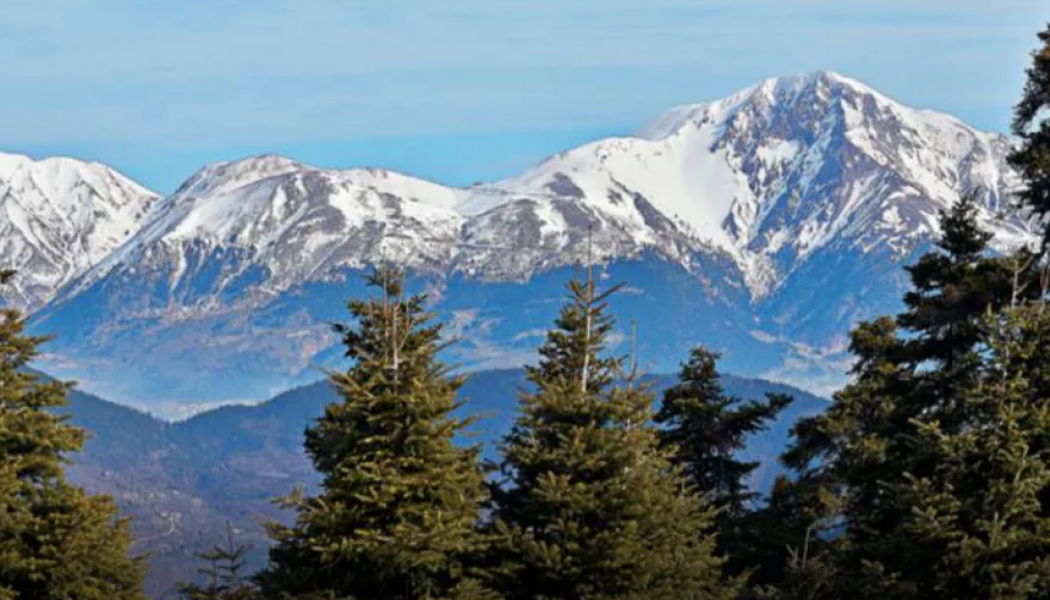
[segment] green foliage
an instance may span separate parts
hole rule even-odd
[[[925,254],[913,265],[906,267],[913,288],[903,296],[907,311],[898,318],[898,323],[903,329],[919,334],[904,345],[912,362],[936,361],[943,370],[950,373],[961,372],[966,366],[965,356],[970,353],[980,334],[980,318],[988,306],[1001,306],[1002,301],[1010,298],[1013,284],[1012,274],[997,261],[986,259],[984,255],[992,235],[980,228],[977,222],[977,208],[974,195],[962,196],[947,212],[942,211],[940,217],[942,235],[936,251]]]
[[[246,582],[243,573],[245,565],[245,557],[249,550],[249,546],[236,544],[232,525],[228,523],[226,545],[215,545],[211,550],[196,554],[197,558],[206,562],[208,566],[197,571],[207,579],[207,585],[188,584],[180,587],[180,592],[185,600],[253,600],[259,597],[253,586]]]
[[[944,236],[937,249],[908,269],[914,286],[904,299],[908,310],[895,320],[884,317],[857,327],[851,337],[851,350],[856,358],[853,382],[838,393],[827,413],[800,422],[795,429],[796,441],[782,459],[801,476],[793,486],[799,499],[797,525],[807,521],[840,529],[833,543],[820,543],[805,569],[818,567],[820,582],[799,580],[798,547],[793,545],[795,566],[788,559],[780,591],[810,597],[839,598],[984,598],[1001,596],[971,595],[962,588],[938,584],[937,579],[958,580],[961,566],[944,562],[952,555],[945,536],[961,539],[972,532],[956,511],[955,501],[989,506],[989,480],[979,480],[980,469],[964,475],[956,468],[970,469],[1007,452],[1008,441],[993,435],[1011,416],[976,407],[992,405],[997,379],[989,374],[997,352],[989,315],[998,315],[1012,305],[1021,305],[1040,293],[1035,257],[1024,251],[998,259],[983,256],[989,236],[978,227],[972,198],[963,198],[941,217]],[[1026,368],[1025,375],[1031,382],[1039,371]],[[965,455],[955,442],[967,446]]]
[[[729,597],[732,587],[721,583],[721,560],[714,556],[715,538],[708,532],[714,516],[671,463],[669,454],[659,447],[657,432],[651,423],[653,395],[633,384],[613,387],[623,361],[603,356],[607,338],[614,325],[606,311],[606,299],[615,289],[598,295],[592,280],[585,283],[576,280],[569,283],[570,296],[540,352],[541,363],[528,371],[537,393],[521,395],[521,415],[502,445],[502,471],[510,480],[495,492],[494,542],[488,575],[500,591],[509,599],[709,599]]]
[[[751,507],[758,494],[748,488],[748,478],[760,463],[740,461],[736,454],[744,449],[748,436],[763,430],[793,401],[789,396],[771,394],[763,401],[743,401],[726,395],[719,380],[717,365],[718,355],[699,345],[691,351],[688,361],[682,364],[678,383],[664,392],[662,404],[654,420],[666,427],[660,431],[661,444],[673,455],[673,462],[680,466],[694,488],[705,493],[709,502],[718,510],[719,554],[728,555],[726,571],[734,575],[742,573],[752,562],[750,555],[755,546]]]
[[[441,329],[424,310],[425,296],[403,297],[403,274],[387,268],[374,273],[369,282],[382,291],[379,298],[352,301],[349,305],[355,324],[336,327],[354,364],[349,371],[330,376],[343,401],[329,405],[324,414],[306,433],[306,449],[323,478],[321,495],[309,498],[299,491],[283,501],[298,514],[293,527],[271,526],[275,541],[269,568],[258,579],[267,595],[330,592],[363,600],[440,598],[464,589],[465,561],[483,550],[484,540],[476,527],[486,490],[476,447],[457,447],[452,438],[470,423],[449,416],[458,406],[455,395],[463,380],[447,376],[447,368],[436,360]]]
[[[967,195],[956,202],[949,211],[941,213],[940,223],[943,234],[936,251],[928,253],[907,269],[913,287],[904,297],[906,311],[897,317],[897,324],[905,333],[898,345],[900,354],[895,359],[918,370],[913,378],[914,394],[925,397],[920,406],[934,407],[942,412],[941,418],[951,418],[943,411],[951,411],[953,404],[952,397],[971,386],[978,362],[977,346],[982,334],[983,318],[987,310],[997,311],[1009,304],[1037,297],[1041,291],[1039,267],[1036,257],[1025,249],[1003,257],[985,257],[991,234],[979,228],[974,195]]]
[[[82,450],[86,432],[67,424],[67,417],[55,414],[52,409],[66,405],[67,384],[43,381],[26,369],[46,339],[25,335],[25,318],[16,310],[0,309],[0,516],[0,600],[128,600],[141,598],[144,569],[140,560],[129,558],[130,533],[127,521],[117,519],[117,509],[109,497],[88,495],[81,489],[66,482],[63,471],[67,455]],[[10,271],[0,272],[0,286],[14,276]]]
[[[803,474],[793,479],[785,475],[778,477],[763,505],[751,511],[742,522],[741,544],[745,551],[742,564],[751,570],[745,597],[752,598],[782,597],[789,598],[818,598],[817,591],[830,589],[834,573],[828,560],[829,540],[837,525],[835,518],[837,498],[829,493],[821,480],[814,481],[810,474]]]
[[[1041,45],[1032,55],[1032,62],[1027,72],[1027,81],[1020,101],[1015,108],[1013,127],[1014,134],[1021,140],[1021,144],[1008,158],[1009,163],[1020,173],[1025,184],[1019,194],[1021,202],[1040,216],[1046,216],[1050,211],[1050,119],[1046,119],[1046,111],[1050,110],[1050,24],[1038,35]],[[1050,230],[1044,233],[1044,250],[1050,240]]]
[[[952,600],[995,598],[1014,600],[1045,598],[1050,586],[1050,518],[1042,501],[1050,486],[1050,397],[1031,394],[1028,369],[1035,358],[1046,364],[1038,354],[1050,334],[1050,316],[1041,304],[1006,310],[1001,316],[989,317],[988,351],[974,387],[963,394],[967,417],[966,427],[953,431],[944,429],[938,421],[914,421],[914,451],[923,455],[919,461],[935,466],[922,476],[907,474],[905,481],[894,489],[908,514],[900,533],[907,558],[931,567],[922,579],[912,584],[921,598]]]

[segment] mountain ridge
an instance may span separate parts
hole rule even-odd
[[[466,239],[458,240],[459,247],[485,242],[471,239],[473,228],[464,221],[496,209],[510,210],[508,198],[527,190],[540,196],[572,196],[582,190],[563,172],[579,168],[561,163],[576,154],[596,153],[601,164],[610,157],[610,148],[647,142],[663,142],[684,135],[685,129],[713,124],[722,129],[736,127],[740,114],[760,115],[776,104],[799,102],[803,94],[826,94],[830,90],[848,91],[893,112],[938,122],[942,130],[947,122],[959,130],[958,134],[976,140],[982,153],[986,146],[998,146],[1001,155],[1010,144],[1006,135],[978,131],[952,116],[899,104],[857,80],[829,71],[818,71],[792,76],[769,78],[721,100],[679,106],[666,111],[633,136],[600,140],[554,155],[518,176],[495,182],[463,187],[453,187],[381,168],[324,169],[276,155],[267,154],[209,164],[198,170],[161,203],[153,203],[157,210],[173,203],[172,199],[202,198],[211,201],[238,187],[262,185],[273,178],[324,173],[347,182],[369,175],[358,187],[378,190],[377,181],[395,179],[415,189],[400,196],[453,212],[446,217],[456,226],[463,226]],[[669,233],[669,223],[686,230],[675,232],[694,243],[711,243],[737,260],[748,275],[757,257],[740,254],[750,248],[779,250],[785,236],[767,232],[766,241],[757,241],[762,218],[771,208],[737,205],[716,207],[715,213],[696,215],[695,210],[711,209],[688,194],[679,194],[675,201],[694,200],[687,206],[647,206],[669,218],[663,228],[637,229],[632,232],[641,236],[639,246],[653,246],[673,258],[684,260],[672,247],[659,245],[656,233]],[[966,188],[983,188],[990,197],[987,204],[996,209],[1003,207],[1001,188],[1011,187],[1003,176],[982,178]],[[796,153],[794,140],[779,140],[779,146],[757,148],[775,161]],[[146,215],[144,227],[170,225],[169,215]],[[450,242],[454,237],[431,236],[416,240],[417,247]],[[960,191],[929,184],[927,192],[934,188],[942,205],[947,197]],[[761,273],[747,279],[760,296],[764,293]],[[712,146],[727,144],[724,130],[706,141]],[[603,205],[604,212],[621,217],[637,217],[628,210],[621,215]],[[1015,237],[1025,237],[1016,224],[1007,231]],[[598,247],[597,258],[616,253]],[[601,193],[587,196],[592,205],[600,199]],[[37,162],[58,161],[80,162],[73,159],[55,158]],[[1008,172],[1000,161],[992,171]],[[646,197],[664,198],[669,194],[649,193]],[[711,180],[697,175],[703,185],[711,185]],[[808,242],[804,231],[794,236]],[[677,219],[692,209],[693,216]],[[92,167],[102,167],[97,163],[80,163]],[[191,228],[182,235],[193,237]]]
[[[76,377],[98,368],[104,377],[136,379],[127,391],[99,390],[119,398],[174,396],[222,400],[217,390],[233,377],[265,380],[270,389],[298,382],[310,368],[325,365],[334,339],[328,327],[346,295],[363,292],[352,280],[367,266],[395,261],[411,270],[438,310],[471,343],[470,353],[505,356],[497,364],[521,363],[531,350],[519,335],[549,322],[549,316],[495,307],[491,303],[540,307],[550,302],[574,264],[600,263],[607,278],[645,278],[640,297],[627,300],[621,317],[640,319],[643,333],[660,338],[656,365],[664,370],[693,343],[704,342],[726,352],[732,369],[747,375],[783,376],[779,365],[838,369],[848,329],[858,320],[895,310],[904,283],[897,267],[927,249],[938,233],[937,213],[962,193],[977,192],[981,223],[993,231],[999,251],[1036,239],[1025,217],[1003,213],[1016,180],[1004,161],[1011,143],[1004,136],[979,131],[948,115],[906,107],[850,78],[828,71],[765,80],[725,99],[670,109],[634,136],[601,140],[557,154],[515,177],[458,189],[382,169],[322,169],[268,154],[205,166],[169,196],[152,202],[135,234],[70,280],[33,317],[36,329],[69,332],[55,344],[55,365]],[[660,316],[637,311],[669,310],[681,319],[673,332]],[[172,380],[150,385],[148,374],[170,369]],[[188,388],[179,373],[201,379]],[[812,377],[793,374],[796,384]]]

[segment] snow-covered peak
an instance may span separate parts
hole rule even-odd
[[[104,165],[61,157],[34,160],[22,155],[0,154],[0,268],[13,268],[19,272],[12,287],[4,292],[4,301],[20,308],[32,309],[49,300],[58,288],[102,260],[137,231],[150,206],[158,199],[157,195]]]
[[[255,186],[272,178],[282,179],[292,175],[311,173],[324,173],[328,176],[364,189],[387,189],[399,192],[401,196],[416,201],[430,203],[441,208],[453,209],[461,200],[462,194],[458,191],[429,181],[381,168],[324,169],[296,161],[286,157],[270,154],[211,164],[200,169],[180,186],[172,196],[178,198],[216,197]]]
[[[646,236],[644,212],[618,199],[639,196],[674,223],[679,230],[737,259],[754,293],[764,295],[815,252],[833,243],[868,250],[887,245],[895,254],[906,254],[915,244],[937,234],[937,213],[961,195],[978,189],[982,194],[985,221],[1005,242],[1014,243],[1030,236],[1021,220],[995,221],[1014,182],[1005,160],[1010,142],[1001,135],[979,131],[946,114],[908,107],[847,76],[826,70],[792,76],[767,79],[723,99],[672,108],[632,137],[602,140],[554,156],[522,175],[488,187],[481,205],[489,208],[504,199],[519,196],[570,198],[588,207],[616,217],[617,222]]]
[[[860,81],[833,71],[814,71],[801,74],[769,78],[719,100],[678,106],[666,111],[640,130],[635,137],[653,140],[662,139],[679,133],[685,128],[698,128],[708,124],[723,124],[741,110],[750,108],[753,116],[765,117],[764,122],[768,123],[775,109],[790,110],[801,104],[826,107],[843,100],[856,103],[858,98],[901,112],[914,113],[928,113],[938,118],[959,122],[950,116],[932,111],[921,111],[909,108],[895,101]]]
[[[390,259],[426,269],[447,260],[454,247],[434,241],[454,238],[463,219],[454,208],[460,199],[460,191],[404,175],[374,168],[339,170],[318,168],[277,156],[262,156],[210,165],[198,171],[173,194],[157,203],[137,234],[88,273],[70,291],[74,294],[117,269],[135,269],[144,264],[166,280],[161,283],[174,289],[206,273],[208,289],[215,292],[237,284],[240,278],[266,273],[266,288],[279,289],[331,275],[342,268],[358,268]]]
[[[107,166],[96,162],[89,162],[67,157],[49,157],[38,160],[20,154],[0,153],[0,183],[10,192],[30,190],[37,192],[33,200],[52,202],[54,206],[76,211],[84,208],[76,202],[79,198],[75,192],[80,188],[90,187],[101,197],[112,193],[118,197],[112,199],[116,205],[122,205],[136,196],[156,196],[156,194]]]
[[[197,171],[176,190],[175,196],[200,196],[228,191],[258,181],[310,168],[296,161],[277,155],[260,155],[233,161],[227,161],[210,164]]]
[[[833,72],[820,71],[762,81],[723,99],[678,107],[666,112],[634,136],[605,139],[557,154],[517,177],[463,189],[449,187],[383,169],[323,169],[271,154],[208,165],[189,178],[174,194],[152,205],[135,236],[95,267],[82,283],[87,286],[120,265],[131,270],[143,262],[169,260],[172,283],[194,270],[191,264],[209,252],[232,251],[241,262],[237,274],[251,268],[278,275],[282,285],[379,260],[396,259],[435,270],[514,279],[576,259],[592,245],[597,258],[616,258],[654,251],[695,271],[697,253],[715,254],[736,264],[755,298],[773,291],[814,254],[831,247],[858,249],[888,248],[898,257],[936,234],[937,212],[963,193],[979,188],[984,194],[982,216],[1001,239],[1026,240],[1030,234],[1020,220],[993,221],[1014,181],[1005,159],[1010,142],[1002,136],[978,131],[945,114],[905,106],[853,79]],[[0,156],[0,175],[36,171],[56,203],[69,202],[68,181],[94,181],[90,176],[69,176],[83,167],[44,161],[29,169],[24,157]]]
[[[982,195],[983,219],[1000,237],[1011,242],[1025,236],[1025,224],[1016,218],[994,223],[1015,180],[1004,159],[1011,146],[1004,136],[979,131],[946,114],[904,105],[851,78],[825,71],[801,76],[769,80],[755,89],[710,126],[722,132],[717,148],[747,176],[754,200],[735,204],[725,225],[751,250],[775,257],[783,269],[798,265],[807,256],[833,242],[868,249],[884,245],[903,255],[918,241],[937,235],[937,211],[949,206],[959,195],[976,191]]]
[[[299,219],[306,212],[317,209],[328,210],[348,223],[372,219],[387,220],[408,217],[422,221],[445,220],[457,217],[454,208],[459,201],[459,193],[455,190],[419,179],[380,169],[326,170],[271,155],[212,165],[201,170],[158,206],[144,237],[150,241],[161,238],[172,240],[206,238],[237,245],[258,247],[272,241],[274,233],[287,227],[289,219]]]
[[[797,100],[802,91],[819,83],[832,84],[838,82],[851,84],[856,83],[858,88],[869,89],[855,81],[829,71],[816,71],[799,75],[769,78],[719,100],[676,106],[664,112],[636,133],[636,137],[651,140],[660,140],[677,134],[688,128],[699,128],[707,124],[722,123],[742,107],[750,103],[757,103],[767,106]]]

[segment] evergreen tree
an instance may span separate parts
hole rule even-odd
[[[259,597],[253,586],[246,582],[243,573],[245,565],[245,557],[250,548],[249,546],[236,544],[232,524],[228,523],[225,545],[216,545],[210,550],[196,554],[197,558],[207,562],[208,566],[197,571],[207,579],[207,585],[187,584],[180,587],[180,594],[187,600],[254,600]]]
[[[1013,131],[1022,143],[1008,158],[1009,163],[1020,173],[1025,184],[1019,195],[1021,202],[1036,214],[1045,217],[1050,211],[1050,119],[1045,118],[1050,106],[1050,25],[1038,35],[1042,47],[1033,53],[1031,65],[1027,71],[1027,81],[1020,101],[1014,110]],[[1050,242],[1050,229],[1044,231],[1043,250]]]
[[[687,362],[682,365],[677,384],[664,392],[662,404],[654,419],[665,427],[660,433],[662,445],[672,453],[674,462],[680,465],[695,489],[705,491],[708,501],[718,510],[719,554],[728,556],[726,572],[740,574],[751,560],[748,556],[753,545],[751,525],[747,522],[751,516],[752,502],[759,494],[749,490],[747,480],[760,463],[739,460],[736,455],[744,449],[748,436],[764,430],[792,400],[788,395],[769,394],[765,401],[743,401],[726,395],[721,385],[717,368],[718,355],[701,346],[693,349]]]
[[[378,299],[352,301],[348,307],[356,322],[350,326],[336,326],[354,366],[348,371],[330,377],[343,399],[328,406],[323,416],[306,434],[306,449],[323,478],[321,495],[307,498],[300,490],[285,501],[298,512],[294,527],[272,526],[276,544],[271,551],[271,566],[257,579],[267,596],[329,592],[362,600],[408,600],[449,597],[484,598],[484,592],[474,583],[465,581],[464,561],[484,547],[477,526],[486,490],[477,447],[459,447],[453,438],[470,423],[450,416],[459,405],[455,397],[463,379],[448,376],[448,369],[437,360],[441,328],[424,309],[425,295],[403,296],[404,274],[394,269],[379,269],[368,281],[382,292]]]
[[[992,234],[980,228],[977,222],[977,208],[973,194],[961,197],[948,211],[942,211],[940,215],[942,234],[935,251],[927,253],[914,264],[905,268],[910,276],[912,289],[903,296],[907,311],[897,319],[901,327],[919,335],[907,343],[913,362],[936,361],[937,366],[948,372],[961,371],[965,366],[963,356],[969,353],[979,337],[979,324],[986,308],[996,295],[1009,297],[1009,281],[1002,281],[1001,273],[996,269],[997,281],[982,276],[989,265],[982,261]],[[982,272],[976,272],[979,265],[983,267]]]
[[[527,373],[537,392],[522,395],[521,415],[502,445],[503,473],[509,477],[508,487],[497,489],[494,516],[495,537],[490,574],[499,590],[509,599],[535,600],[618,599],[656,600],[725,598],[734,591],[721,583],[721,561],[714,556],[715,538],[709,532],[713,515],[670,462],[670,454],[660,448],[652,419],[652,394],[634,385],[613,386],[623,362],[605,355],[606,340],[614,325],[605,302],[614,289],[598,295],[592,277],[587,282],[571,281],[569,298],[540,352],[541,362]]]
[[[830,540],[837,524],[829,516],[834,516],[836,499],[820,496],[824,488],[804,473],[791,478],[783,474],[777,478],[764,505],[752,512],[747,520],[751,537],[747,555],[747,565],[753,569],[744,598],[811,600],[823,597],[836,588],[834,564],[829,560]]]
[[[916,394],[925,397],[919,406],[924,410],[934,407],[942,411],[941,418],[949,418],[944,412],[952,409],[951,399],[968,387],[980,361],[976,351],[986,310],[996,311],[1009,304],[1037,296],[1041,292],[1035,258],[1024,249],[1004,257],[986,257],[992,235],[979,226],[974,193],[963,196],[939,216],[942,234],[935,250],[924,255],[913,265],[906,267],[913,288],[904,295],[905,312],[898,316],[897,324],[907,335],[900,340],[899,360],[921,369],[922,376],[915,380]]]
[[[885,317],[861,325],[852,333],[850,349],[856,358],[853,382],[833,397],[834,402],[825,413],[802,420],[794,427],[795,442],[781,458],[787,467],[805,475],[800,484],[801,502],[789,508],[803,513],[790,516],[795,522],[831,523],[843,528],[832,547],[820,548],[827,553],[809,552],[826,563],[829,559],[840,573],[833,578],[835,586],[823,588],[826,595],[812,598],[876,598],[862,581],[862,567],[892,563],[900,556],[891,542],[906,515],[885,484],[889,481],[900,481],[911,466],[912,449],[904,436],[913,410],[908,395],[915,389],[916,371],[900,361],[901,349],[894,320]],[[781,562],[786,574],[791,575],[791,560],[801,547],[797,544],[784,548]],[[813,593],[813,588],[798,580],[797,572],[786,581]],[[801,542],[813,540],[808,534]]]
[[[975,386],[964,393],[968,426],[955,431],[943,429],[938,421],[914,422],[914,451],[926,455],[922,461],[936,466],[920,476],[910,474],[890,491],[898,495],[908,515],[900,531],[902,559],[927,568],[923,577],[903,577],[890,571],[890,577],[873,578],[868,584],[888,587],[895,596],[902,587],[911,597],[935,600],[1033,599],[1050,597],[1050,515],[1040,499],[1050,484],[1050,449],[1045,442],[1050,436],[1050,397],[1031,397],[1027,367],[1050,335],[1050,315],[1040,307],[1025,306],[989,319],[988,349]]]
[[[69,384],[46,381],[26,369],[46,339],[25,334],[26,320],[16,309],[0,309],[0,600],[134,600],[143,599],[144,564],[128,555],[131,539],[128,521],[118,519],[118,511],[110,497],[87,495],[84,490],[68,483],[63,473],[67,455],[81,451],[86,435],[84,431],[67,424],[68,417],[57,414],[52,410],[65,405]],[[0,286],[8,282],[15,274],[0,271]]]
[[[895,320],[886,317],[859,326],[852,334],[851,350],[856,358],[853,382],[836,395],[827,413],[802,421],[795,427],[796,442],[783,458],[787,466],[806,475],[806,481],[818,488],[807,497],[830,500],[817,503],[835,511],[824,518],[844,527],[828,551],[838,573],[835,589],[828,591],[828,598],[918,598],[935,565],[935,553],[920,552],[904,531],[914,509],[901,492],[911,481],[933,475],[940,466],[939,457],[925,451],[914,433],[917,424],[934,425],[945,435],[961,434],[973,425],[967,393],[978,383],[985,352],[986,315],[1039,294],[1033,256],[1026,252],[998,258],[984,257],[988,236],[978,227],[972,198],[963,198],[941,217],[944,236],[937,248],[909,269],[914,288],[905,296],[906,311]]]

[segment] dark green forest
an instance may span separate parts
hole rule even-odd
[[[1040,247],[993,254],[970,195],[963,194],[941,217],[941,238],[936,248],[905,268],[911,283],[902,312],[858,324],[851,333],[852,378],[824,411],[798,419],[779,458],[783,471],[765,492],[750,484],[759,465],[744,453],[749,439],[768,430],[794,400],[782,393],[744,400],[725,392],[716,354],[699,345],[682,362],[677,379],[658,393],[630,354],[615,354],[610,339],[623,328],[609,314],[620,287],[600,284],[585,265],[566,285],[565,299],[521,385],[500,392],[515,395],[518,411],[491,453],[462,436],[481,415],[462,410],[464,377],[442,362],[443,328],[427,310],[427,296],[406,291],[404,271],[380,266],[369,275],[370,295],[348,300],[346,323],[334,325],[350,368],[329,374],[335,396],[295,443],[302,445],[318,476],[275,503],[293,518],[268,525],[268,556],[258,572],[248,568],[248,550],[231,528],[224,542],[198,556],[202,576],[180,588],[187,600],[713,600],[717,599],[818,600],[1035,600],[1050,598],[1050,231]],[[88,434],[63,412],[71,388],[27,370],[45,340],[26,334],[24,314],[4,309],[0,319],[0,600],[99,600],[144,598],[145,558],[132,550],[131,524],[106,495],[90,495],[66,477],[70,457],[83,449]],[[1009,160],[1024,182],[1014,208],[1044,222],[1050,208],[1050,26],[1041,33],[1012,126],[1019,143]]]

